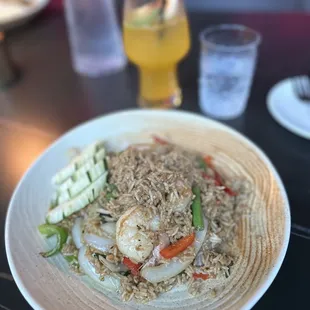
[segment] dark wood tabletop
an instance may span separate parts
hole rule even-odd
[[[67,130],[80,123],[96,116],[123,109],[136,108],[137,84],[137,75],[134,66],[128,66],[123,72],[107,77],[91,79],[78,76],[72,70],[64,20],[62,14],[53,12],[53,14],[44,14],[30,24],[9,33],[8,38],[13,58],[21,70],[21,79],[10,88],[0,92],[0,152],[1,172],[0,195],[0,222],[1,226],[0,253],[0,308],[14,310],[31,309],[19,292],[10,274],[4,247],[4,228],[5,216],[10,197],[21,176],[38,155],[53,141]],[[247,110],[240,118],[226,122],[251,139],[266,152],[278,170],[284,182],[290,200],[293,223],[310,228],[310,141],[297,137],[278,125],[271,117],[266,108],[266,93],[277,81],[290,76],[306,73],[310,68],[310,16],[299,14],[227,14],[189,13],[192,35],[192,49],[189,56],[180,65],[180,80],[184,93],[184,102],[181,109],[200,113],[197,101],[197,82],[199,46],[198,33],[206,26],[217,23],[238,23],[247,25],[261,32],[263,37],[256,74]],[[310,241],[292,234],[288,251],[282,267],[277,277],[267,292],[254,308],[259,309],[303,309],[309,307],[309,289],[310,270],[308,266],[310,259]]]

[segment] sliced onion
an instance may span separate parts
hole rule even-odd
[[[189,266],[192,261],[190,260],[185,262],[177,261],[172,261],[167,264],[162,264],[158,266],[152,267],[146,267],[141,270],[141,276],[151,283],[156,283],[167,280],[179,274],[180,273]]]
[[[168,263],[152,267],[146,266],[141,269],[141,276],[151,283],[156,283],[167,280],[177,275],[187,268],[191,264],[193,260],[183,261],[178,261],[172,260]],[[208,228],[208,221],[204,217],[204,230],[196,232],[194,245],[195,247],[195,253],[197,254],[201,247],[204,241]]]
[[[107,222],[115,222],[115,219],[111,217],[108,215],[103,215],[101,216],[102,218],[103,219]]]
[[[92,234],[84,234],[84,240],[86,243],[88,245],[102,252],[106,252],[110,250],[110,248],[116,243],[112,239],[104,237],[100,237],[96,235]]]
[[[116,237],[116,222],[108,222],[103,224],[102,223],[101,228],[107,237],[112,237],[110,238],[115,239]]]
[[[199,230],[195,232],[195,240],[194,242],[196,256],[199,251],[201,247],[204,242],[208,229],[208,220],[203,216],[204,225],[204,229],[199,231]]]
[[[82,229],[83,219],[79,217],[79,218],[76,219],[74,224],[72,228],[72,238],[77,249],[79,249],[83,246],[82,239]]]
[[[86,256],[86,251],[87,247],[86,246],[82,246],[79,251],[78,255],[78,259],[80,267],[86,275],[87,275],[92,279],[101,284],[103,284],[107,287],[112,287],[115,291],[119,291],[120,283],[119,279],[112,276],[104,276],[104,281],[100,281],[100,275],[95,272],[95,269],[89,261]]]
[[[150,223],[150,229],[153,231],[158,231],[160,228],[160,220],[159,216],[154,216]]]
[[[194,266],[197,267],[202,267],[203,265],[203,252],[201,251],[199,251],[196,256],[194,262]]]
[[[175,202],[172,204],[171,208],[176,212],[184,212],[189,205],[192,200],[192,196],[193,196],[191,189],[184,189],[182,195],[183,197],[179,199]]]
[[[192,198],[190,195],[189,197],[185,197],[179,200],[173,208],[174,208],[174,211],[179,212],[184,212],[192,200]]]
[[[100,275],[95,272],[95,269],[89,261],[86,256],[86,246],[82,246],[79,251],[78,255],[78,259],[80,267],[83,270],[85,274],[92,278],[93,280],[100,281],[99,279]]]
[[[110,262],[106,260],[103,256],[99,255],[99,261],[107,267],[110,271],[114,272],[118,272],[120,271],[120,267],[117,265]]]
[[[99,208],[97,211],[98,213],[106,215],[110,215],[110,211],[106,210],[102,208]]]
[[[145,264],[144,267],[150,266],[154,266],[158,261],[161,256],[160,253],[160,251],[168,246],[170,242],[169,239],[168,235],[166,233],[162,233],[159,237],[159,243],[153,250],[152,255],[149,259]]]

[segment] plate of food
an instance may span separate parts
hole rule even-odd
[[[8,211],[5,230],[6,251],[12,274],[21,292],[34,309],[249,309],[261,298],[278,273],[288,246],[290,231],[290,213],[287,195],[277,172],[265,154],[244,136],[218,122],[190,113],[171,111],[132,110],[111,114],[92,120],[73,129],[54,142],[35,162],[24,175],[13,194]]]
[[[0,0],[0,30],[7,30],[14,27],[18,26],[26,22],[33,17],[49,4],[49,0]]]

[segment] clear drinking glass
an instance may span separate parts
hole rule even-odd
[[[73,66],[76,72],[89,76],[94,77],[120,70],[126,65],[127,61],[124,53],[121,32],[117,20],[113,0],[65,0],[65,9],[69,38],[71,49],[71,55],[73,59]]]
[[[124,19],[123,26],[125,50],[129,59],[138,66],[140,91],[139,92],[139,103],[141,107],[156,108],[169,108],[179,106],[182,100],[181,90],[178,83],[176,68],[179,61],[188,53],[190,46],[190,39],[187,19],[182,0],[125,0],[124,4]]]
[[[213,117],[221,119],[228,119],[236,117],[242,114],[245,110],[251,87],[256,63],[258,46],[261,41],[261,37],[259,33],[245,26],[232,24],[224,24],[205,29],[200,35],[201,46],[200,65],[199,90],[199,104],[203,112],[208,114]]]

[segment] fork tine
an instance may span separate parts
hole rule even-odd
[[[303,100],[304,101],[310,101],[310,84],[308,80],[308,78],[302,77],[295,77],[293,81],[293,90],[299,99]]]
[[[302,91],[301,89],[300,91],[299,81],[299,77],[294,77],[293,82],[292,80],[292,84],[293,90],[296,96],[300,99],[302,99],[303,96]]]
[[[309,78],[307,77],[305,77],[302,79],[303,83],[302,83],[303,85],[305,96],[307,99],[308,100],[310,100],[310,87]]]
[[[304,86],[304,82],[302,77],[299,78],[299,83],[300,93],[301,93],[303,98],[305,99],[306,97],[306,90]]]

